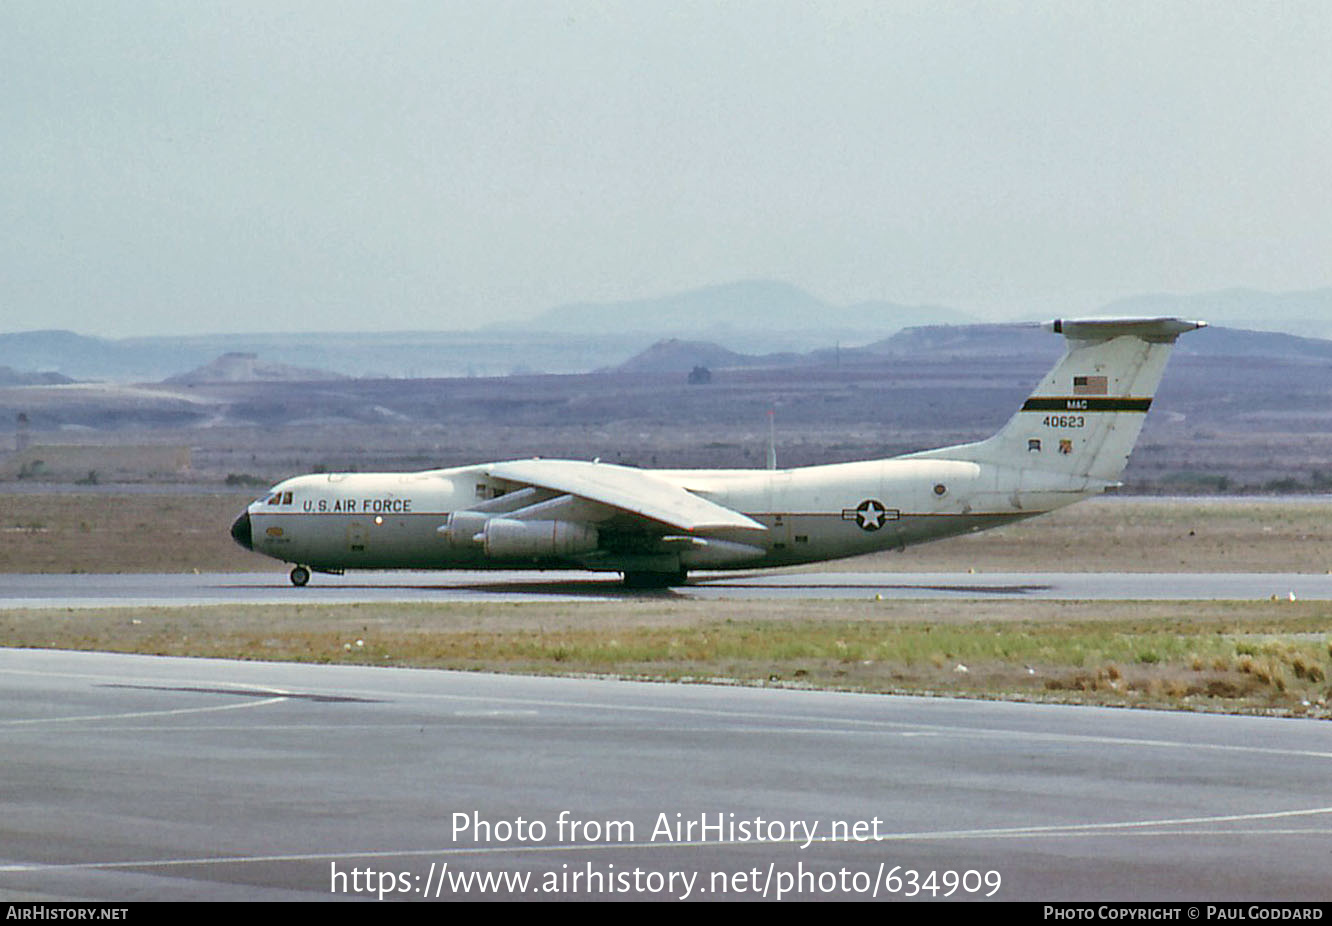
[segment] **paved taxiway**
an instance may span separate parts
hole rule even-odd
[[[230,662],[52,651],[0,650],[0,745],[5,758],[0,846],[0,894],[7,899],[319,899],[366,882],[393,887],[392,897],[460,896],[441,876],[491,871],[570,888],[550,896],[607,896],[569,881],[573,873],[597,872],[610,889],[634,881],[661,891],[614,896],[682,897],[690,873],[692,897],[715,898],[722,888],[770,891],[806,872],[806,891],[909,888],[885,877],[894,868],[943,872],[999,872],[1001,899],[1328,899],[1327,863],[1332,851],[1332,726],[1326,722],[777,690],[498,676],[432,671]],[[864,841],[742,838],[731,832],[682,840],[653,835],[657,823],[697,820],[810,826],[822,838],[836,821],[864,824]],[[500,839],[499,823],[522,820],[547,827],[541,840]],[[581,825],[580,836],[558,835],[560,814]],[[455,834],[455,812],[476,822]]]
[[[1191,574],[1101,573],[995,574],[849,572],[699,574],[686,586],[667,590],[631,591],[623,588],[614,574],[567,572],[362,572],[342,576],[316,575],[306,588],[293,588],[282,573],[239,574],[0,575],[0,608],[209,605],[312,602],[324,604],[390,602],[611,600],[648,595],[669,595],[692,599],[893,598],[1008,598],[1083,600],[1257,600],[1273,597],[1332,601],[1332,576],[1321,574]]]

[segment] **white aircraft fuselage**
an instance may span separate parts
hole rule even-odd
[[[303,586],[311,571],[336,572],[352,569],[569,569],[619,571],[631,585],[664,585],[682,582],[688,571],[788,566],[892,549],[1011,523],[1099,494],[1117,483],[1177,334],[1202,325],[1173,319],[1056,321],[1052,328],[1069,338],[1069,351],[1002,431],[986,441],[888,459],[773,470],[644,470],[595,462],[529,459],[408,473],[302,475],[280,482],[235,520],[231,535],[249,549],[296,565],[291,581]]]

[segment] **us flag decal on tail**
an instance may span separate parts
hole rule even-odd
[[[1104,376],[1093,376],[1082,375],[1073,377],[1073,395],[1106,395],[1108,390],[1108,378]]]

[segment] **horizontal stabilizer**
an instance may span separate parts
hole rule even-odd
[[[1049,324],[1052,332],[1063,334],[1070,339],[1084,341],[1100,341],[1125,336],[1134,336],[1151,343],[1173,343],[1180,334],[1206,326],[1205,322],[1162,317],[1158,318],[1100,318],[1055,320]]]

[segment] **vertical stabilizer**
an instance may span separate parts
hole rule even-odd
[[[988,440],[910,455],[915,458],[960,460],[1033,470],[1107,484],[1117,481],[1126,464],[1162,376],[1170,350],[1181,333],[1203,327],[1205,323],[1171,318],[1145,319],[1100,319],[1053,321],[1048,327],[1067,338],[1067,351],[1004,428]]]

